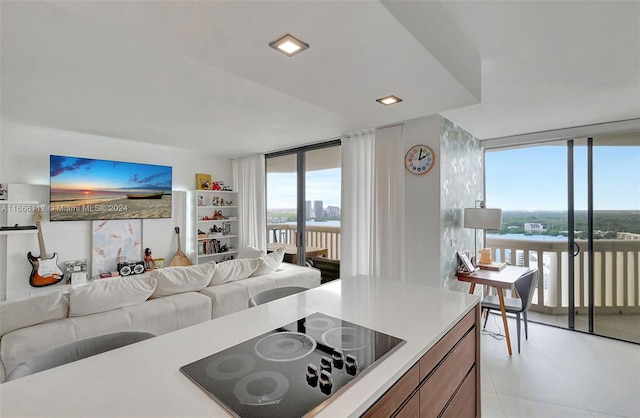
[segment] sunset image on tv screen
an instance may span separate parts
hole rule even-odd
[[[51,155],[50,160],[50,221],[81,220],[136,219],[170,218],[172,202],[172,168],[167,166]]]

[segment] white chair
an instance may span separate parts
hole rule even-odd
[[[6,378],[5,381],[10,381],[88,357],[144,340],[155,336],[154,334],[146,332],[130,331],[132,332],[121,332],[108,334],[80,340],[58,347],[36,356],[19,364]]]
[[[292,286],[288,287],[281,287],[268,290],[258,293],[252,297],[249,298],[248,303],[249,308],[254,307],[261,304],[287,296],[308,290],[307,288],[301,287]]]

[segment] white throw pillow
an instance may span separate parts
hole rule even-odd
[[[240,249],[237,259],[241,259],[258,258],[264,256],[267,252],[264,250],[249,246],[244,248]]]
[[[192,291],[199,291],[208,286],[214,274],[216,262],[208,262],[200,265],[168,267],[154,270],[149,274],[157,280],[156,288],[152,295],[153,299],[174,294]]]
[[[230,260],[218,263],[209,286],[217,285],[232,281],[244,279],[252,275],[258,267],[259,261],[256,257],[249,259],[238,259]]]
[[[281,247],[274,251],[264,256],[259,258],[259,263],[258,267],[252,276],[258,276],[268,274],[275,272],[282,262],[284,257],[284,248]]]
[[[151,295],[155,289],[156,285],[156,279],[149,276],[138,277],[132,276],[121,278],[100,279],[90,284],[77,287],[73,287],[69,289],[70,295],[70,309],[69,316],[79,316],[112,310],[146,301]]]
[[[27,327],[48,321],[66,318],[69,311],[69,305],[67,300],[61,292],[44,293],[19,300],[4,302],[0,303],[0,337],[14,330]]]

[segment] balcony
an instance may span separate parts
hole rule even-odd
[[[336,260],[340,260],[340,227],[334,226],[306,225],[306,246],[315,247],[327,248],[328,252],[328,259]],[[267,239],[268,243],[273,243],[294,244],[297,228],[295,224],[281,223],[271,223],[267,225],[268,236]]]
[[[622,316],[617,314],[625,314],[628,329],[640,329],[638,320],[640,312],[640,277],[639,272],[640,240],[594,240],[594,309],[598,334],[606,335],[640,342],[640,333],[614,329]],[[543,322],[566,327],[569,302],[568,281],[568,255],[567,241],[529,240],[487,237],[487,247],[492,249],[493,258],[497,261],[505,261],[510,265],[537,266],[541,274],[531,310],[546,315],[537,315],[536,318]],[[582,316],[588,312],[588,267],[587,240],[576,240],[582,251],[575,257],[575,298],[576,314]],[[584,318],[576,317],[576,329],[581,329],[581,324],[585,323]],[[548,315],[558,316],[556,321]]]

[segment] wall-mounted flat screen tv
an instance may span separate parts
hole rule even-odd
[[[172,167],[137,163],[50,155],[50,221],[74,221],[93,220],[170,218],[172,203]]]

